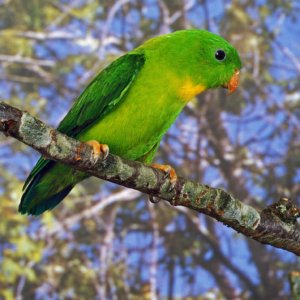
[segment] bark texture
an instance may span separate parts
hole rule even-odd
[[[96,177],[130,188],[138,190],[151,196],[155,196],[167,201],[174,206],[184,206],[210,216],[246,236],[264,244],[268,244],[278,248],[284,249],[300,256],[300,226],[296,220],[299,216],[299,209],[293,205],[290,199],[283,198],[260,211],[234,198],[223,190],[180,177],[174,189],[169,193],[170,183],[169,179],[164,179],[164,172],[138,162],[129,160],[110,154],[105,161],[100,161],[94,166],[92,147],[62,134],[56,130],[33,117],[27,111],[22,111],[3,102],[0,102],[0,130],[7,136],[13,137],[35,149],[43,155],[45,159],[49,159],[67,165]]]

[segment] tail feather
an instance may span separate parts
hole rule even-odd
[[[64,186],[61,186],[61,181],[57,177],[49,173],[50,169],[60,167],[56,163],[52,162],[45,167],[36,174],[32,179],[28,185],[22,196],[18,211],[22,214],[34,215],[37,216],[48,210],[52,209],[56,206],[67,196],[74,186],[75,184],[69,181],[65,181]]]
[[[47,168],[47,164],[49,168],[49,166],[54,162],[49,160],[50,159],[45,160],[42,155],[39,160],[33,170],[32,170],[30,174],[26,180],[23,187],[22,191],[24,191],[26,188],[28,184],[32,182],[35,176],[39,175],[42,170],[43,169]]]
[[[55,194],[45,199],[41,202],[31,207],[29,206],[24,207],[23,205],[21,208],[21,203],[19,207],[19,211],[21,214],[25,214],[37,216],[43,213],[48,210],[51,210],[61,202],[69,193],[72,190],[73,186],[71,185],[62,190]],[[30,196],[30,193],[27,195]]]
[[[41,176],[41,173],[39,173],[39,174],[35,176],[29,184],[27,188],[23,194],[21,198],[21,199],[18,210],[21,214],[26,214],[27,212],[27,208],[30,204],[34,197],[35,193],[35,187]]]

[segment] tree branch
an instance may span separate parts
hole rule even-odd
[[[22,111],[3,102],[0,102],[0,130],[7,136],[11,136],[28,145],[41,153],[44,157],[69,166],[93,176],[158,197],[167,201],[174,206],[184,206],[210,216],[248,237],[264,244],[268,244],[278,248],[284,249],[300,256],[300,226],[296,220],[300,211],[294,206],[289,198],[281,198],[278,202],[266,207],[262,211],[241,202],[220,189],[210,187],[204,184],[180,177],[174,190],[169,193],[170,183],[169,179],[164,180],[164,172],[158,170],[136,161],[132,161],[110,154],[105,161],[100,161],[93,167],[93,151],[91,147],[82,142],[68,137],[33,117],[27,111]]]
[[[34,58],[27,57],[23,57],[19,55],[13,55],[15,56],[9,55],[0,55],[0,61],[8,62],[15,63],[13,62],[24,64],[33,64],[41,66],[50,67],[51,67],[55,66],[56,62],[52,60],[32,59]]]

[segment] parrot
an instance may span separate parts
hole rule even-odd
[[[169,177],[171,185],[170,190],[174,188],[178,178],[174,169],[170,165],[156,164],[151,164],[163,136],[174,122],[186,104],[199,94],[209,89],[220,87],[228,89],[228,94],[234,93],[239,83],[239,74],[242,67],[242,63],[237,50],[221,37],[208,31],[197,29],[190,29],[177,31],[152,38],[134,50],[118,58],[104,69],[94,78],[80,95],[59,125],[57,130],[68,136],[84,142],[93,147],[93,154],[95,163],[102,156],[104,160],[111,153],[124,158],[144,163],[167,173],[165,178]],[[37,216],[56,207],[70,192],[75,185],[89,177],[85,172],[76,172],[70,167],[41,157],[29,175],[24,185],[21,200],[18,209],[20,213]]]

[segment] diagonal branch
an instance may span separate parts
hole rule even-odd
[[[161,171],[136,161],[132,161],[110,154],[105,161],[100,161],[93,168],[93,151],[91,147],[77,140],[70,138],[31,116],[28,112],[22,111],[3,102],[0,102],[0,130],[7,136],[11,136],[28,145],[41,153],[44,157],[69,166],[84,172],[90,175],[164,199],[174,206],[181,205],[208,215],[248,237],[265,244],[284,249],[300,256],[300,226],[296,220],[300,211],[294,206],[289,198],[281,198],[278,202],[266,207],[261,211],[237,200],[222,190],[180,177],[174,190],[169,193],[170,183],[169,179],[164,180],[165,174]]]

